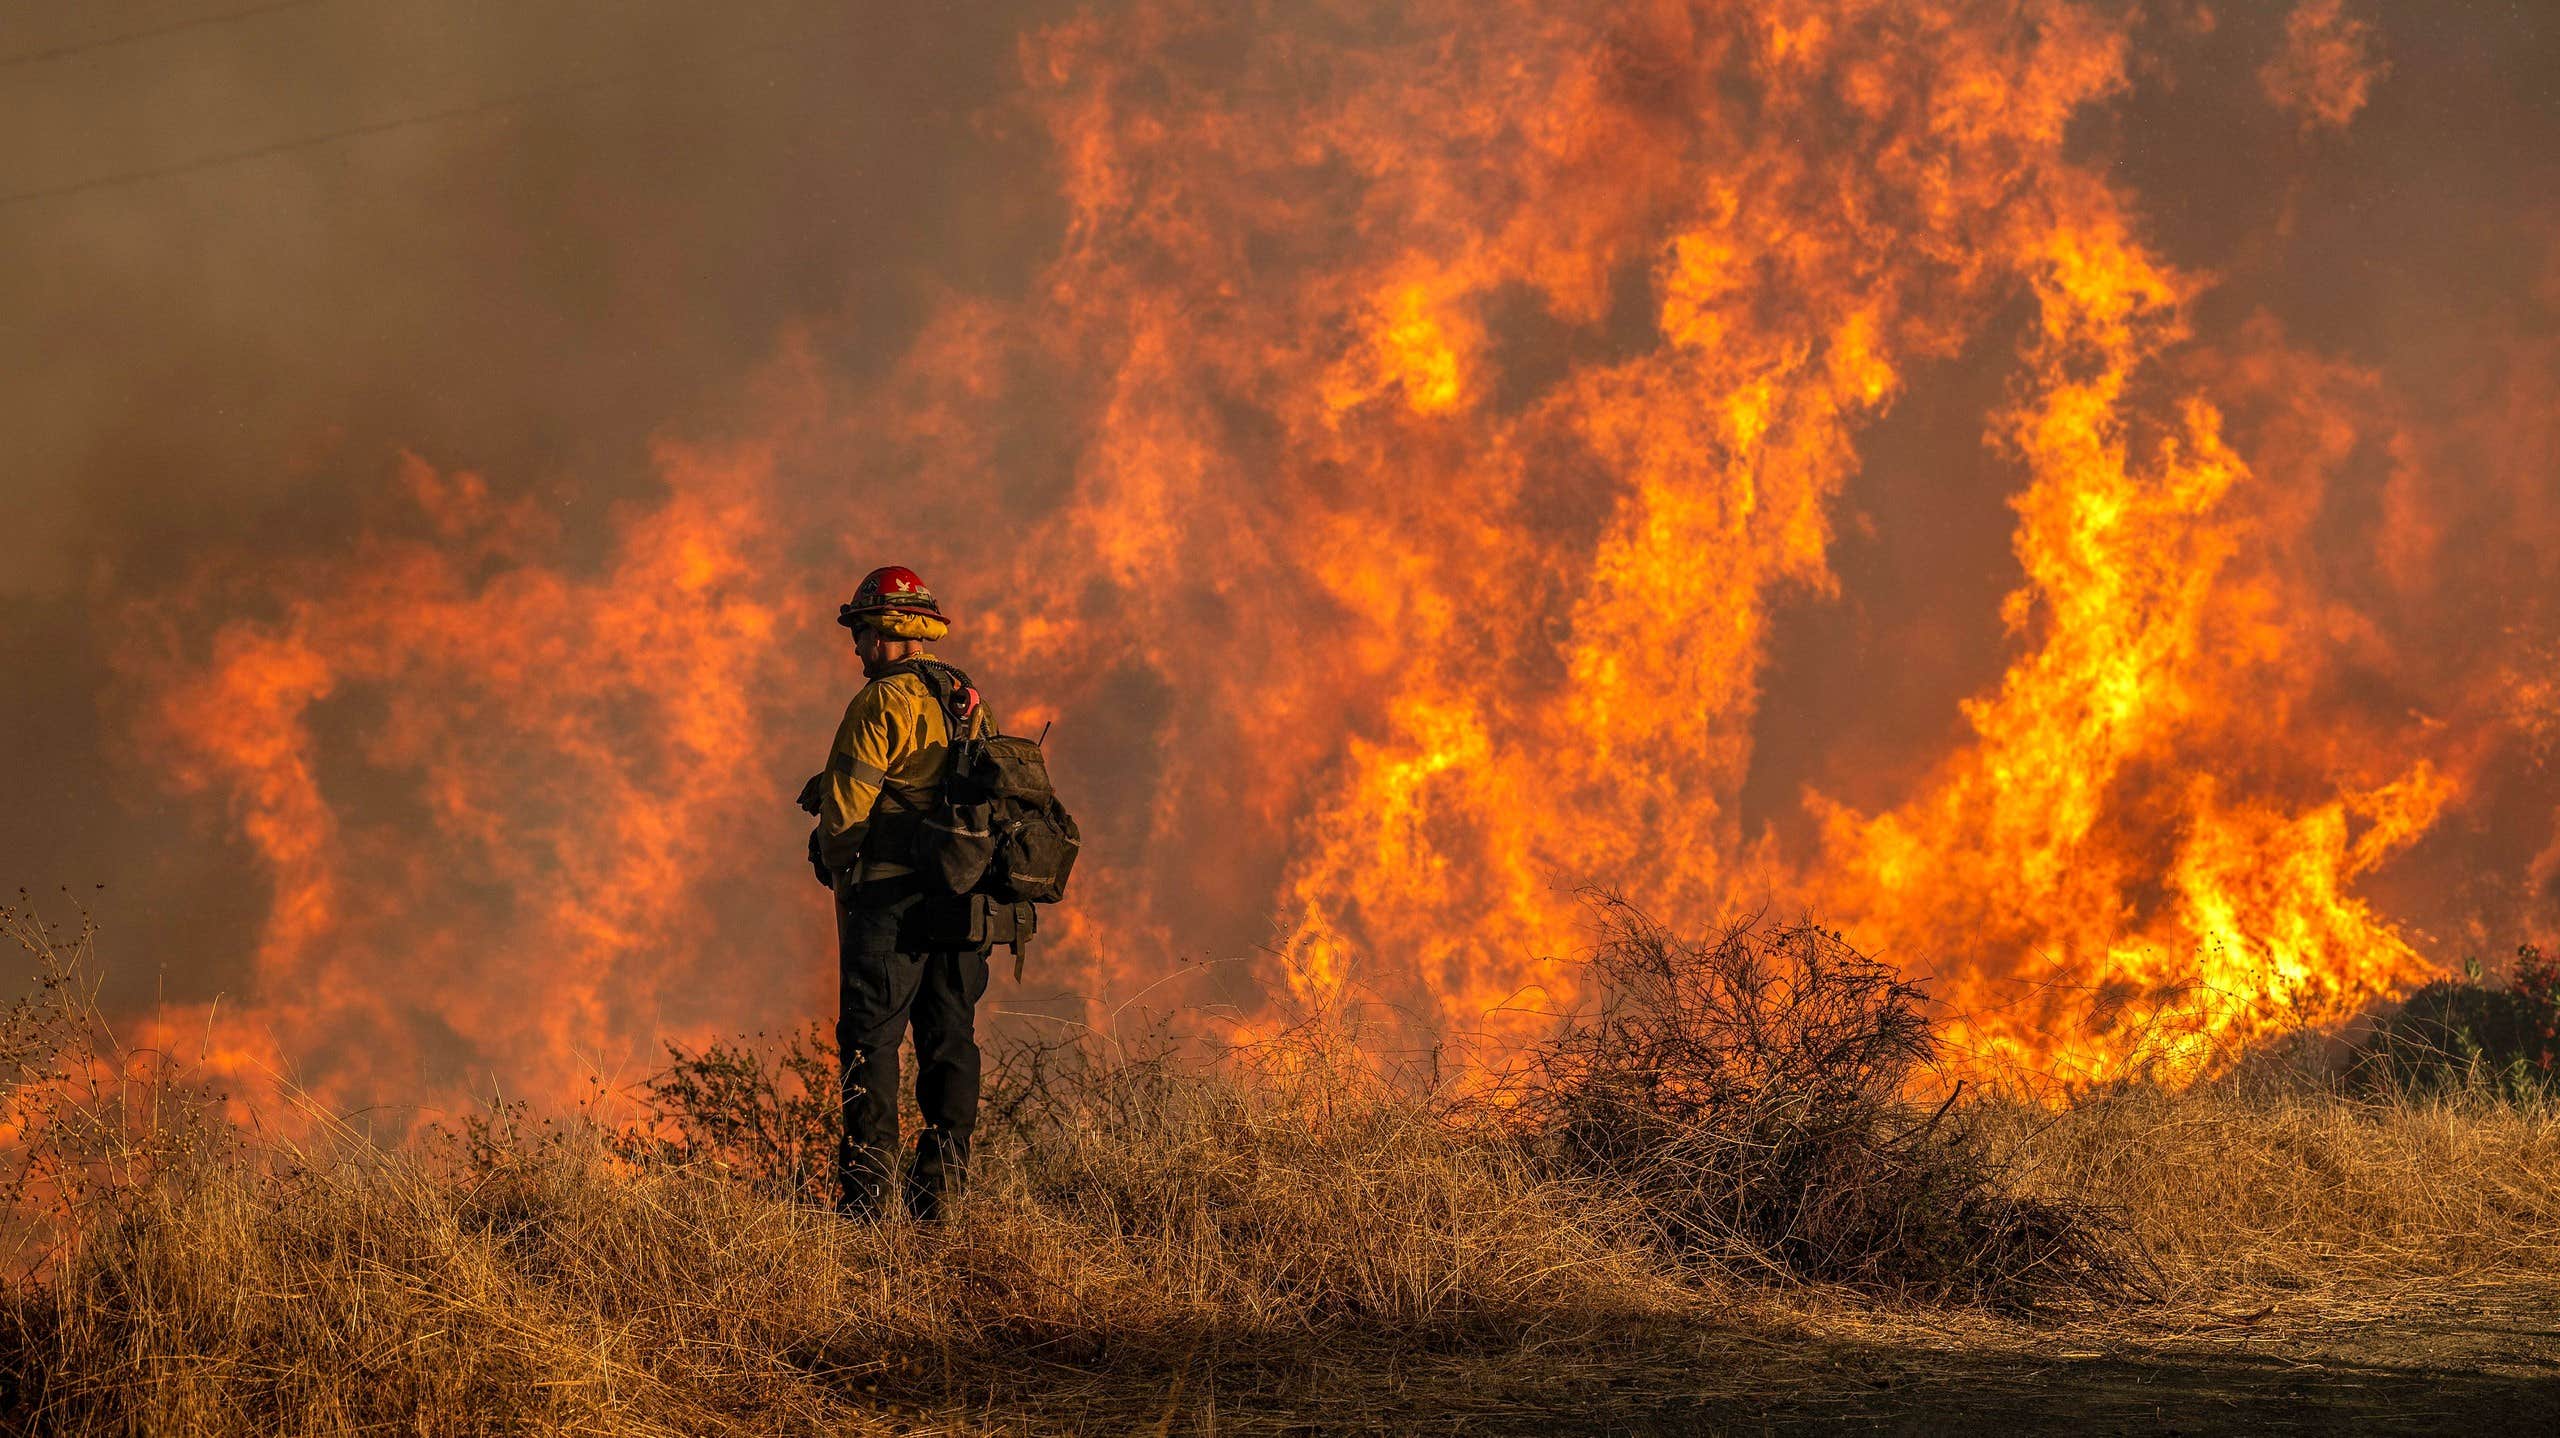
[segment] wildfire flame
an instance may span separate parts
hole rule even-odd
[[[645,1057],[653,1035],[754,1027],[825,1006],[826,911],[799,871],[791,799],[855,676],[829,617],[853,577],[879,561],[918,567],[959,615],[953,650],[1024,733],[1048,723],[1090,855],[1044,969],[1087,990],[1142,976],[1280,912],[1291,924],[1289,980],[1314,994],[1363,977],[1449,1027],[1476,1029],[1527,987],[1571,1001],[1579,883],[1603,883],[1667,918],[1798,907],[1935,980],[1981,1061],[2082,1077],[2163,1061],[2183,1072],[2276,1027],[2338,1020],[2431,972],[2416,943],[2358,885],[2470,794],[2480,762],[2523,723],[2323,712],[2342,664],[2388,628],[2326,579],[2320,497],[2359,446],[2404,445],[2393,493],[2414,506],[2430,481],[2418,429],[2379,439],[2371,376],[2257,325],[2198,330],[2214,280],[2164,256],[2143,205],[2073,134],[2129,91],[2139,20],[2070,3],[1339,6],[1282,27],[1230,8],[1147,2],[1026,36],[1019,106],[1050,138],[1066,232],[1025,296],[949,295],[884,382],[848,398],[795,343],[758,386],[743,439],[662,451],[663,499],[619,514],[600,549],[476,477],[409,460],[400,511],[341,554],[282,566],[231,555],[132,616],[138,747],[228,815],[275,887],[245,1003],[164,1011],[168,1034],[215,1033],[227,1056],[374,1086],[497,1064],[537,1088]],[[1841,601],[1833,559],[1853,488],[1897,405],[1977,366],[2003,369],[2007,396],[1980,418],[1981,475],[2012,493],[2014,587],[1997,609],[1942,617],[1999,645],[2005,670],[1949,714],[1911,716],[1912,759],[1856,800],[1806,788],[1793,825],[1745,820],[1756,755],[1771,732],[1818,722],[1765,704],[1783,614]],[[2261,80],[2318,137],[2348,124],[2382,75],[2366,32],[2315,0]]]

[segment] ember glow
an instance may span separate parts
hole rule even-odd
[[[827,992],[824,904],[801,871],[793,795],[854,678],[832,606],[876,562],[919,568],[960,618],[951,648],[1021,733],[1050,723],[1088,854],[1041,967],[1053,988],[1125,994],[1191,956],[1245,954],[1280,926],[1268,979],[1316,997],[1353,982],[1450,1030],[1516,1035],[1570,1002],[1586,883],[1682,923],[1755,909],[1801,910],[1933,980],[1979,1063],[2071,1078],[2206,1066],[2251,1036],[2344,1019],[2450,963],[2371,887],[2454,815],[2548,797],[2550,605],[2520,595],[2513,556],[2458,574],[2466,536],[2556,537],[2550,276],[2527,324],[2481,344],[2477,411],[2426,412],[2369,357],[2315,346],[2160,241],[2161,217],[2197,200],[2120,179],[2109,128],[2213,18],[2064,3],[1497,4],[1474,0],[1247,17],[1238,7],[1145,3],[1027,30],[1017,90],[989,106],[1044,133],[1065,227],[1019,295],[945,291],[881,384],[839,386],[798,339],[748,384],[736,435],[662,446],[659,497],[616,512],[603,536],[560,533],[509,481],[411,457],[363,537],[325,556],[217,555],[131,611],[123,660],[135,742],[253,847],[272,891],[248,993],[162,1011],[162,1030],[353,1093],[469,1071],[550,1093],[647,1061],[651,1036],[767,1028],[819,1012]],[[2306,0],[2216,104],[2270,107],[2303,162],[2363,124],[2391,79],[2380,33],[2337,0]],[[1999,552],[1884,526],[1868,487],[1894,481],[2008,533],[2007,570],[1982,594],[1872,592],[1843,578],[1843,545]],[[1859,713],[1914,691],[1880,677],[1805,706],[1792,618],[1848,606],[1871,634],[1849,672],[1936,665],[1936,703]],[[1911,436],[1904,412],[1959,404],[1960,463]],[[2560,849],[2545,823],[2510,865],[2548,878]]]

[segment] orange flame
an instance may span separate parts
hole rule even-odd
[[[789,798],[852,679],[824,616],[835,592],[875,561],[913,563],[962,611],[954,648],[1024,729],[1052,719],[1094,856],[1048,968],[1091,990],[1290,917],[1287,982],[1326,998],[1354,963],[1437,1025],[1481,1028],[1526,988],[1571,1000],[1577,882],[1606,883],[1666,917],[1798,904],[1939,981],[1983,1061],[2088,1076],[2161,1061],[2184,1071],[2281,1024],[2338,1020],[2428,972],[2415,944],[2356,887],[2463,798],[2478,744],[2435,729],[2346,722],[2299,740],[2326,661],[2373,627],[2303,575],[2310,488],[2368,428],[2343,405],[2307,443],[2241,437],[2230,415],[2281,386],[2249,368],[2321,364],[2266,330],[2200,342],[2196,301],[2212,287],[2146,241],[2146,212],[2068,137],[2127,90],[2133,23],[2072,5],[1797,0],[1770,6],[1450,4],[1333,12],[1278,31],[1209,7],[1146,3],[1026,38],[1022,97],[1051,138],[1068,230],[1026,300],[952,297],[869,393],[842,398],[795,347],[776,368],[752,442],[663,454],[664,498],[619,515],[599,559],[475,478],[407,467],[423,530],[273,576],[265,614],[211,601],[157,606],[128,666],[145,682],[142,734],[184,791],[220,794],[276,889],[239,1032],[374,1084],[500,1062],[540,1086],[634,1059],[656,1031],[751,1027],[824,1005],[825,909],[798,874]],[[1836,600],[1835,531],[1882,419],[1911,394],[2010,354],[2010,402],[1986,419],[1995,471],[2015,483],[2017,587],[1997,612],[1947,616],[2002,644],[2006,672],[1949,715],[1913,717],[1914,781],[1869,809],[1806,790],[1804,842],[1743,822],[1764,712],[1775,615]],[[2342,126],[2379,70],[2364,63],[2315,112]],[[2334,4],[2295,37],[2314,52],[2337,32]]]

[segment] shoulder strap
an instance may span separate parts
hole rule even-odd
[[[912,674],[922,680],[939,695],[948,688],[965,688],[969,686],[968,676],[954,666],[935,658],[915,656],[885,667],[874,678],[886,678],[900,674]]]
[[[958,743],[971,738],[982,706],[982,696],[972,686],[967,675],[955,667],[936,659],[914,658],[883,668],[877,679],[884,679],[901,674],[912,675],[920,680],[943,711],[951,742]]]

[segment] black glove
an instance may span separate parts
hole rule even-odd
[[[796,802],[808,814],[817,815],[820,811],[827,774],[822,771],[810,778],[802,788]]]
[[[808,856],[818,882],[832,891],[834,885],[833,877],[824,860],[822,852],[821,829],[813,827],[808,840]]]

